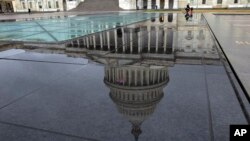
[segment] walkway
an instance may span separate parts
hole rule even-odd
[[[233,69],[239,80],[240,80],[240,84],[244,87],[243,90],[245,90],[245,94],[248,95],[248,100],[250,96],[250,40],[250,15],[245,14],[241,15],[215,14],[205,14],[205,16],[210,27],[216,39],[220,45],[221,48]],[[243,103],[248,104],[245,107],[249,114],[250,112],[249,101],[246,100],[243,95],[242,97]]]

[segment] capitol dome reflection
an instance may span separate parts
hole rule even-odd
[[[155,109],[157,104],[159,103],[162,98],[164,94],[163,89],[169,81],[168,70],[167,66],[156,66],[128,65],[124,65],[120,66],[105,66],[105,75],[104,82],[110,89],[110,97],[116,105],[118,110],[123,116],[127,118],[132,125],[132,129],[131,132],[134,136],[136,141],[138,141],[139,136],[142,132],[141,128],[141,124],[148,118],[152,115]]]

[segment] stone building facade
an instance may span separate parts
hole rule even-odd
[[[177,9],[187,7],[185,6],[189,3],[191,7],[198,8],[239,8],[250,7],[250,1],[248,0],[119,0],[119,4],[121,8],[126,9],[137,9],[135,8],[142,9]]]
[[[139,136],[142,132],[141,127],[142,123],[152,115],[158,104],[162,98],[164,94],[163,89],[169,81],[168,68],[165,66],[160,66],[150,65],[146,66],[138,65],[117,65],[114,64],[110,65],[105,65],[105,75],[104,82],[110,90],[110,97],[117,107],[118,111],[132,124],[132,128],[131,132],[134,136],[136,141],[139,139]]]
[[[250,0],[119,0],[119,7],[126,10],[141,9],[181,9],[185,8],[188,3],[189,3],[191,7],[198,8],[243,8],[250,7]],[[31,9],[31,11],[67,11],[76,7],[80,4],[78,3],[84,2],[84,0],[0,0],[0,12],[25,12],[29,10],[27,9]]]
[[[15,8],[14,10],[15,7],[12,5],[15,5],[15,1],[13,0],[0,0],[0,13],[13,12],[14,12]]]
[[[83,0],[15,0],[16,6],[15,4],[16,10],[15,12],[25,12],[29,10],[27,9],[31,9],[31,11],[66,11],[76,7],[79,3],[85,1]]]

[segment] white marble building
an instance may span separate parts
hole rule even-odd
[[[105,65],[105,75],[104,82],[110,90],[110,97],[116,105],[118,110],[123,116],[127,118],[132,125],[132,129],[131,132],[134,136],[136,141],[138,140],[139,136],[142,132],[141,127],[142,123],[152,115],[158,104],[162,98],[164,94],[163,89],[169,81],[168,69],[167,66],[163,66],[147,65],[149,66],[141,65],[120,65],[122,66],[111,64],[113,65]]]
[[[15,6],[14,8],[15,2],[14,0],[0,0],[0,13],[13,12],[15,11]]]
[[[188,3],[189,3],[191,7],[198,8],[239,8],[250,7],[250,0],[119,0],[119,7],[126,10],[141,9],[181,9],[185,8]],[[74,8],[78,6],[80,2],[84,2],[84,0],[0,0],[0,11],[7,12],[27,12],[29,8],[32,11],[67,11]]]
[[[250,7],[250,0],[119,0],[119,6],[124,9],[136,9],[136,7],[139,9],[174,9],[185,8],[188,3],[189,3],[191,7],[198,8],[239,8]]]
[[[76,7],[79,3],[85,1],[83,0],[15,0],[15,4],[14,6],[16,10],[14,11],[17,12],[27,12],[29,8],[32,11],[67,11],[71,9]]]

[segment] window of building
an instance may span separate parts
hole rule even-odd
[[[51,3],[52,2],[48,1],[48,8],[51,8]]]
[[[202,0],[202,4],[206,4],[206,0]]]
[[[39,8],[42,9],[42,5],[41,2],[38,2]]]
[[[26,8],[25,2],[22,2],[23,9],[27,9]]]
[[[32,8],[32,2],[29,2],[29,8]]]
[[[222,0],[217,0],[217,4],[222,4]]]
[[[234,3],[238,3],[238,0],[234,0]]]
[[[56,1],[56,8],[59,8],[59,3],[60,2]]]

